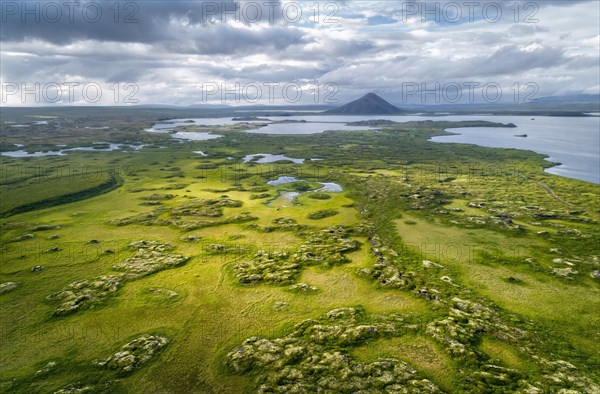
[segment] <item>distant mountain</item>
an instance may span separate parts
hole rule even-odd
[[[545,97],[541,97],[534,100],[533,99],[533,103],[558,103],[556,102],[565,103],[595,103],[600,102],[600,95],[594,94],[572,94],[574,95],[553,96]]]
[[[550,105],[554,104],[561,105],[577,105],[592,104],[596,106],[597,109],[600,104],[600,94],[571,94],[566,96],[555,96],[543,97],[537,98],[525,104],[542,105]]]
[[[350,115],[391,115],[403,113],[404,111],[394,106],[376,94],[374,93],[369,93],[359,99],[337,108],[326,111],[325,114]]]
[[[130,108],[149,109],[177,109],[182,107],[180,107],[175,105],[163,104],[141,104],[137,105],[133,105],[129,106]]]
[[[189,108],[198,108],[203,109],[201,108],[210,109],[224,109],[231,108],[231,106],[224,104],[210,104],[204,103],[202,104],[193,104],[186,107]]]

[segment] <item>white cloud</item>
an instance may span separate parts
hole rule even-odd
[[[75,23],[21,23],[14,20],[2,25],[0,78],[6,82],[27,84],[77,81],[104,84],[133,82],[138,84],[140,103],[166,103],[189,104],[198,102],[203,83],[227,81],[231,83],[314,81],[339,84],[341,91],[340,100],[346,100],[373,90],[399,93],[403,83],[499,82],[506,85],[533,82],[540,86],[540,95],[585,92],[597,93],[600,39],[600,1],[540,1],[535,11],[536,23],[522,23],[532,10],[519,10],[520,23],[515,23],[513,11],[504,7],[502,18],[494,24],[479,16],[472,22],[449,23],[444,17],[428,16],[424,22],[420,13],[408,12],[406,2],[371,1],[319,2],[318,16],[313,2],[285,2],[275,10],[276,20],[271,23],[263,18],[259,23],[240,23],[217,15],[211,23],[205,23],[206,10],[200,2],[140,2],[139,23],[129,26],[102,21],[94,25],[78,19]],[[301,5],[302,18],[295,23],[281,18],[281,9],[291,4]]]

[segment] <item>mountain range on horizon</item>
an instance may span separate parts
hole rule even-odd
[[[254,109],[258,108],[263,109],[293,108],[308,109],[321,109],[329,114],[340,114],[340,111],[345,111],[352,106],[365,110],[371,107],[370,102],[382,104],[381,112],[376,114],[388,114],[389,106],[390,105],[400,112],[406,112],[412,107],[425,108],[465,108],[469,107],[474,108],[485,106],[492,107],[513,106],[517,105],[528,106],[557,104],[561,105],[578,104],[600,104],[600,95],[596,94],[580,94],[549,96],[540,97],[530,102],[522,103],[454,103],[418,104],[404,103],[402,109],[398,108],[398,102],[392,99],[388,101],[373,93],[369,93],[359,99],[341,106],[335,107],[330,104],[312,104],[306,105],[298,104],[294,105],[286,104],[279,105],[275,104],[258,104],[235,106],[222,103],[221,104],[201,103],[188,105],[166,104],[156,104],[156,103],[132,105],[133,108],[171,108],[190,109],[194,108],[201,109]],[[374,104],[375,109],[380,108],[380,105]]]
[[[220,103],[216,104],[208,103],[184,105],[161,103],[107,106],[73,105],[55,104],[47,108],[90,107],[153,109],[162,110],[191,110],[210,111],[216,113],[234,112],[243,110],[250,111],[258,110],[263,111],[285,111],[292,110],[296,112],[302,111],[319,112],[324,115],[393,115],[420,112],[442,111],[459,112],[477,112],[481,111],[498,113],[503,111],[516,112],[544,112],[556,110],[563,112],[600,112],[600,94],[577,94],[540,97],[526,103],[438,103],[434,104],[420,103],[400,103],[392,97],[389,102],[374,93],[368,93],[358,99],[339,106],[334,106],[330,104],[287,104],[283,105],[273,104],[256,104],[236,106]],[[0,110],[12,108],[27,108],[27,107],[3,105]]]

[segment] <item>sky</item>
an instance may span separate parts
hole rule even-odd
[[[170,105],[341,104],[373,91],[397,105],[464,103],[519,103],[546,96],[600,93],[600,0],[490,1],[338,1],[225,0],[213,1],[5,1],[0,1],[0,79],[3,106],[166,104]]]

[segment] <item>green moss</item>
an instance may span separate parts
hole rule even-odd
[[[314,192],[316,193],[312,193],[308,194],[308,198],[320,200],[328,200],[332,198],[331,195],[330,195],[326,193],[320,193]]]
[[[334,216],[340,213],[336,210],[331,209],[327,209],[325,210],[321,210],[311,213],[307,216],[309,219],[316,220],[322,219]]]
[[[170,136],[140,132],[156,121],[157,111],[80,108],[57,115],[77,127],[64,127],[59,134],[40,125],[34,136],[0,133],[0,143],[26,143],[34,149],[35,139],[77,147],[99,140],[84,127],[100,119],[116,126],[104,136],[112,142],[141,142],[151,145],[138,152],[74,152],[66,156],[2,160],[7,169],[17,165],[18,171],[5,171],[2,181],[2,211],[26,205],[33,210],[2,218],[0,283],[15,282],[18,287],[0,295],[0,312],[3,322],[0,387],[7,392],[47,392],[91,386],[99,392],[254,392],[260,389],[322,391],[399,390],[426,379],[447,392],[501,392],[525,390],[595,392],[599,384],[597,344],[598,310],[598,225],[597,189],[595,185],[545,174],[543,156],[529,152],[432,143],[427,140],[448,127],[486,124],[429,122],[388,125],[379,131],[325,133],[311,136],[275,136],[246,133],[236,126],[209,129],[224,134],[222,139],[181,144],[170,141]],[[170,338],[162,355],[140,366],[139,371],[119,377],[118,369],[99,368],[90,361],[107,358],[145,332]],[[265,186],[265,181],[286,175],[309,180],[289,189],[317,190],[323,181],[343,184],[344,193],[303,193],[294,204],[266,204],[259,196],[287,190]],[[155,270],[156,256],[124,247],[139,239],[152,239],[177,248],[160,254],[190,256],[190,261]],[[320,157],[323,161],[302,164],[245,165],[225,158],[275,150],[293,157]],[[48,294],[84,292],[77,313],[51,318],[61,301],[45,301]],[[99,169],[97,176],[41,176],[38,168],[67,168],[75,163]],[[29,205],[93,189],[107,182],[113,174],[120,187],[60,201],[61,205]],[[364,304],[354,321],[327,311]],[[241,348],[250,352],[239,360],[245,372],[236,373],[228,353]],[[113,291],[97,278],[110,275],[128,275]],[[307,214],[330,210],[339,213],[316,221]],[[564,279],[555,275],[566,268],[579,272]],[[210,151],[210,157],[200,159],[193,150]],[[64,110],[48,108],[31,110],[52,113]],[[184,115],[166,109],[174,118]],[[553,199],[545,186],[563,201]]]

